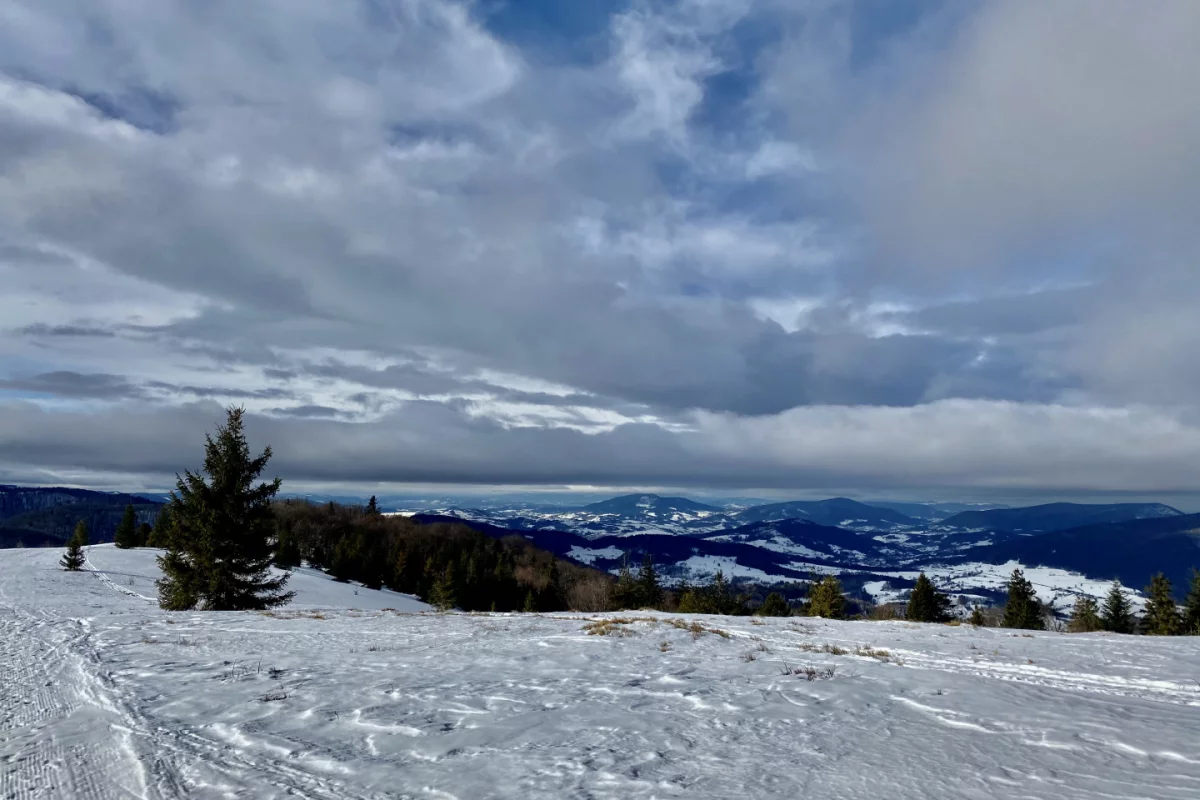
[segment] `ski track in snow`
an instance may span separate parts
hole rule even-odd
[[[681,630],[668,614],[583,615],[434,614],[403,595],[370,592],[306,571],[297,574],[297,603],[273,613],[162,612],[153,601],[154,551],[90,547],[87,572],[57,570],[58,550],[0,550],[0,798],[460,798],[471,798],[889,797],[1190,800],[1200,795],[1200,639],[1021,632],[888,622],[689,617],[723,633]],[[606,637],[581,630],[589,620],[612,616],[631,620]],[[783,669],[834,667],[833,678],[810,682]],[[888,650],[885,661],[858,649],[864,646]]]

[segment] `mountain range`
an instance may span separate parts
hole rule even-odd
[[[573,506],[496,502],[492,508],[420,508],[402,512],[428,522],[455,519],[497,537],[521,535],[557,555],[612,572],[649,554],[669,581],[702,581],[719,569],[731,577],[766,582],[805,580],[827,574],[839,574],[847,587],[884,601],[903,593],[921,569],[939,576],[944,585],[968,597],[995,601],[1003,578],[1014,565],[1045,570],[1041,578],[1051,596],[1069,602],[1073,593],[1117,578],[1134,589],[1144,586],[1154,572],[1165,572],[1181,596],[1186,589],[1192,566],[1200,566],[1200,518],[1159,503],[1084,504],[1057,503],[1021,508],[923,503],[865,503],[846,498],[722,506],[680,497],[634,494]],[[94,542],[110,541],[126,505],[133,504],[141,521],[152,521],[162,503],[158,497],[67,488],[0,486],[0,546],[62,546],[80,518],[88,520]]]
[[[877,599],[890,598],[909,586],[920,570],[939,575],[945,584],[967,596],[993,601],[1012,567],[1048,568],[1040,577],[1049,600],[1068,606],[1077,592],[1100,591],[1115,577],[1134,589],[1144,586],[1154,572],[1165,571],[1180,596],[1186,591],[1192,565],[1200,566],[1200,518],[1159,503],[1084,504],[1058,503],[1021,508],[864,503],[845,498],[763,504],[746,508],[723,509],[684,498],[641,493],[568,509],[446,509],[421,516],[428,519],[456,518],[495,535],[521,534],[554,553],[612,572],[649,554],[669,578],[700,581],[720,568],[727,575],[762,581],[785,580],[836,573],[849,588],[860,588]],[[894,505],[923,514],[923,518],[906,514]]]

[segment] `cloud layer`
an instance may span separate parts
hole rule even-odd
[[[245,404],[286,480],[319,483],[589,484],[958,493],[1191,492],[1200,462],[1196,305],[1200,297],[1200,54],[1200,10],[1191,2],[913,4],[903,15],[866,2],[758,3],[710,0],[618,6],[609,14],[424,0],[165,3],[146,11],[115,0],[29,0],[0,9],[0,478],[153,484],[196,461],[196,442],[227,403]]]

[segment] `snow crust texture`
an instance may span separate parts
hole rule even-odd
[[[271,613],[163,612],[153,603],[153,551],[122,551],[98,545],[89,549],[90,573],[57,570],[55,550],[0,550],[0,798],[59,798],[644,798],[815,797],[830,798],[1141,798],[1167,800],[1200,798],[1200,639],[1022,632],[902,623],[631,614],[601,615],[436,614],[406,596],[332,583],[317,572],[297,577],[297,604]]]

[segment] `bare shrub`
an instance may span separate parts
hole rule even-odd
[[[612,583],[606,576],[599,574],[593,574],[580,579],[568,590],[567,597],[568,608],[575,611],[594,612],[604,611],[608,609],[611,603]]]

